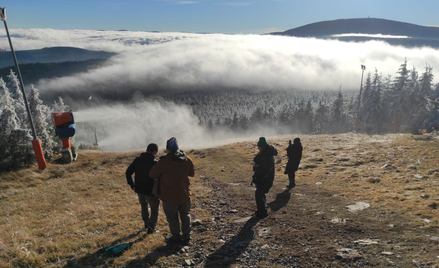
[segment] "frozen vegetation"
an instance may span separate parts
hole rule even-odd
[[[167,91],[146,96],[141,100],[148,102],[143,104],[118,104],[104,111],[98,116],[95,108],[89,114],[79,111],[78,129],[79,135],[93,137],[93,132],[97,132],[99,138],[105,142],[110,150],[125,150],[142,148],[147,141],[143,136],[156,140],[165,135],[175,135],[175,126],[179,126],[179,131],[187,143],[208,138],[215,139],[241,137],[252,134],[267,133],[271,135],[286,134],[334,134],[354,131],[371,134],[399,132],[418,132],[422,130],[432,131],[438,126],[439,120],[438,106],[439,86],[433,83],[432,69],[428,64],[420,74],[416,68],[409,69],[406,60],[400,66],[394,77],[381,75],[378,70],[366,73],[361,90],[355,91],[308,91],[251,91],[239,89],[181,91]],[[0,170],[8,170],[31,163],[34,157],[30,142],[31,136],[29,124],[16,75],[11,71],[6,80],[0,79],[0,93],[1,103],[0,110],[1,126],[0,139],[1,154]],[[60,149],[59,140],[54,135],[51,112],[68,110],[61,97],[50,106],[44,103],[39,97],[39,91],[33,85],[28,88],[28,98],[37,130],[37,135],[41,140],[46,157],[50,158],[55,151]],[[99,124],[90,120],[92,112],[100,120],[108,119],[105,123]],[[134,145],[126,145],[123,140],[134,140]],[[116,134],[115,129],[121,128],[127,131]],[[185,126],[180,126],[180,122],[185,122]],[[136,132],[136,136],[127,135]],[[101,104],[96,107],[106,108]],[[120,145],[115,147],[107,144]]]

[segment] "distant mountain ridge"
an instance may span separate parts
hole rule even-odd
[[[439,40],[439,27],[423,26],[408,23],[376,18],[356,18],[352,19],[342,19],[318,22],[309,24],[282,32],[274,32],[269,34],[274,35],[282,35],[302,37],[322,37],[340,34],[376,34],[400,36],[407,36],[412,38],[433,39]]]
[[[117,53],[102,51],[93,51],[72,47],[51,47],[42,49],[30,50],[16,51],[16,56],[19,64],[38,63],[55,63],[77,61],[84,61],[94,59],[107,59],[111,57]],[[15,64],[12,55],[10,51],[0,51],[0,68],[12,66]]]

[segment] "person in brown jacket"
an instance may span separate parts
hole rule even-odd
[[[151,178],[157,179],[152,193],[156,195],[163,201],[163,207],[169,226],[172,236],[166,238],[167,242],[174,243],[182,242],[187,243],[191,239],[190,234],[191,230],[190,215],[191,200],[190,183],[189,176],[194,177],[194,166],[192,161],[183,151],[179,150],[177,139],[173,137],[167,141],[166,149],[169,151],[165,156],[161,157],[157,164],[151,170],[149,174]],[[181,221],[181,229],[180,227],[179,216]]]

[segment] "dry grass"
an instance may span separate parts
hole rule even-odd
[[[36,166],[0,175],[0,267],[58,267],[62,266],[81,267],[107,267],[142,266],[143,262],[154,263],[158,266],[167,266],[177,257],[160,255],[160,249],[165,245],[162,234],[169,231],[161,209],[158,226],[160,232],[147,237],[139,231],[142,224],[137,197],[126,184],[124,171],[139,152],[119,153],[91,151],[80,151],[77,161],[67,165],[51,163],[45,171],[39,171]],[[400,243],[399,247],[408,249],[417,243],[423,243],[416,233],[410,234],[412,229],[422,229],[427,234],[437,234],[439,223],[439,142],[433,135],[397,135],[371,136],[356,134],[301,136],[304,147],[304,156],[297,177],[298,183],[307,187],[316,195],[306,205],[309,216],[321,211],[344,207],[344,203],[321,204],[317,200],[334,196],[347,200],[368,202],[382,220],[382,232],[391,224],[395,225],[393,232],[406,236],[406,244]],[[192,217],[209,222],[216,207],[205,206],[216,191],[224,191],[240,200],[230,206],[249,214],[255,209],[253,192],[245,190],[250,182],[252,160],[257,151],[253,142],[242,142],[211,149],[195,150],[188,152],[196,164],[196,177],[192,180],[193,200]],[[268,140],[277,146],[279,153],[275,186],[267,198],[272,200],[287,182],[287,177],[283,173],[286,162],[285,150],[289,137],[277,137]],[[99,249],[130,241],[136,242],[131,249],[118,258],[104,258]],[[194,236],[198,243],[206,244],[210,248],[219,248],[217,233],[203,232]],[[434,259],[439,253],[426,255],[414,250],[413,255],[406,255],[408,264],[413,258],[438,265],[439,259]],[[396,215],[404,217],[405,221],[398,224],[385,215]],[[231,214],[227,222],[232,222],[240,216]],[[283,249],[270,254],[281,254]],[[148,259],[138,259],[148,255]]]

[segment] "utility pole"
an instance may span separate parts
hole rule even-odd
[[[9,42],[17,73],[19,78],[20,84],[20,88],[22,92],[23,97],[29,120],[31,127],[33,138],[32,142],[33,148],[35,153],[39,168],[41,170],[45,169],[47,166],[42,149],[41,143],[37,136],[29,106],[24,88],[24,85],[17,59],[14,51],[6,21],[6,8],[0,8],[0,18],[4,23]]]

